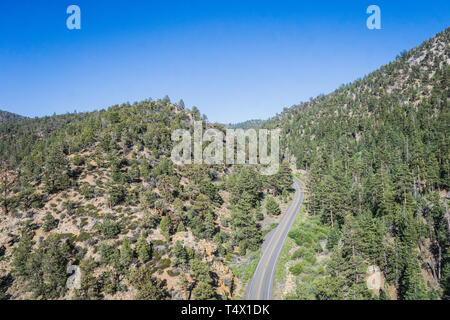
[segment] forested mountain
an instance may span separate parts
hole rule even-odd
[[[265,226],[277,219],[266,212],[263,202],[267,193],[276,196],[278,202],[287,198],[292,179],[290,168],[286,165],[282,166],[279,174],[269,180],[259,174],[257,168],[197,165],[175,166],[170,159],[172,147],[171,134],[176,129],[193,130],[193,123],[202,119],[198,109],[185,110],[182,103],[175,104],[166,99],[113,106],[108,109],[89,113],[72,114],[8,122],[0,126],[0,298],[13,299],[31,298],[44,299],[74,298],[81,299],[189,299],[231,298],[239,295],[242,288],[241,277],[236,277],[232,270],[250,251],[258,251]],[[69,276],[65,271],[69,266],[80,267],[81,287],[72,289],[65,286]],[[212,125],[222,130],[222,125]]]
[[[16,114],[5,111],[0,110],[0,124],[7,122],[14,121],[15,121],[25,118],[21,116]]]
[[[265,122],[262,120],[258,120],[254,119],[256,120],[248,120],[244,122],[234,124],[230,124],[229,127],[233,129],[247,129],[254,128],[258,128]]]
[[[450,125],[450,29],[446,29],[417,48],[403,53],[393,62],[351,84],[342,86],[331,94],[318,97],[307,103],[294,106],[266,123],[266,127],[282,127],[286,148],[295,156],[297,167],[307,172],[307,212],[312,219],[319,218],[319,224],[330,231],[320,236],[326,244],[328,259],[314,265],[301,260],[298,268],[290,268],[296,274],[297,288],[288,295],[293,299],[363,299],[372,297],[366,286],[366,273],[369,266],[374,270],[380,270],[381,288],[374,293],[381,298],[411,299],[450,298],[449,208],[450,188],[450,151],[448,130]],[[296,258],[304,256],[305,252],[322,253],[322,247],[299,232],[293,232],[289,235],[301,246]]]

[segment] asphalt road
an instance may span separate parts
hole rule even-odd
[[[273,230],[265,237],[261,250],[261,257],[258,265],[248,286],[246,296],[246,300],[271,300],[272,296],[273,286],[276,267],[288,234],[296,218],[304,199],[304,195],[300,181],[294,178],[294,182],[295,194],[293,200],[284,216],[277,227]]]

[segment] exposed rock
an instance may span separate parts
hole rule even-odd
[[[372,265],[368,267],[368,271],[367,271],[369,275],[366,280],[367,286],[369,290],[373,290],[376,295],[379,295],[380,289],[384,288],[384,277],[380,269],[377,265]]]

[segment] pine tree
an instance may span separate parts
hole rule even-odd
[[[288,163],[281,163],[279,171],[275,177],[276,184],[277,194],[282,193],[290,189],[293,183],[293,176],[292,171]]]
[[[32,231],[28,223],[23,228],[21,232],[21,236],[17,246],[14,250],[13,256],[12,267],[12,272],[14,276],[19,277],[26,277],[30,275],[28,268],[27,269],[28,264],[27,262],[30,257],[34,243],[32,239],[33,235]]]
[[[69,186],[70,180],[68,174],[69,169],[64,155],[60,147],[55,146],[51,146],[46,157],[45,162],[45,170],[44,179],[46,186],[47,192],[52,193],[63,190]]]
[[[12,203],[12,199],[9,197],[11,192],[16,184],[19,180],[19,174],[14,171],[10,171],[6,161],[0,161],[0,205],[5,215],[8,215],[10,207]]]
[[[133,251],[131,248],[131,243],[129,239],[127,238],[122,241],[120,252],[120,262],[121,264],[124,268],[128,268],[132,262],[133,258]]]
[[[193,290],[193,294],[196,300],[209,300],[215,297],[215,293],[213,287],[208,283],[206,283],[202,281],[200,281]]]
[[[262,237],[261,231],[256,223],[253,213],[247,213],[240,211],[237,208],[232,210],[231,220],[232,234],[234,243],[239,245],[245,249],[257,250],[261,241]]]
[[[145,237],[144,233],[141,233],[141,235],[136,244],[136,252],[141,263],[146,263],[151,257],[151,248]]]
[[[183,222],[179,221],[181,222],[179,223],[177,229],[177,233],[181,232],[185,232],[186,230],[185,226],[184,226]]]
[[[267,213],[271,215],[276,215],[276,216],[281,214],[281,210],[279,205],[273,197],[269,196],[267,199],[266,205]]]
[[[166,239],[169,240],[171,235],[172,225],[170,218],[167,216],[165,216],[161,219],[160,226],[159,225],[161,232]]]
[[[427,294],[424,280],[421,271],[419,264],[415,255],[411,255],[410,259],[403,274],[400,286],[400,297],[404,300],[423,300],[427,299]]]
[[[262,212],[261,205],[262,204],[258,203],[255,209],[255,217],[257,221],[262,221],[264,218],[264,216]]]
[[[176,266],[183,265],[187,264],[189,262],[189,258],[188,254],[186,250],[179,240],[177,240],[174,246],[173,253],[176,258],[175,263]]]

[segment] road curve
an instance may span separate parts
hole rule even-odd
[[[300,181],[294,178],[294,182],[295,194],[293,200],[284,216],[277,227],[273,230],[265,237],[261,250],[261,257],[258,265],[248,285],[246,296],[246,300],[272,300],[272,292],[276,267],[288,234],[296,218],[304,199],[304,194]]]

